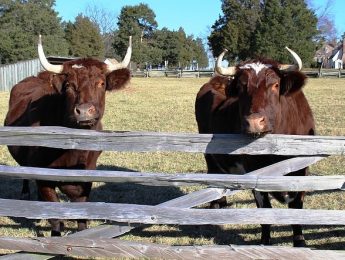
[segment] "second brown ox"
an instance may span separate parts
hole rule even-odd
[[[5,121],[5,126],[59,126],[83,129],[102,130],[101,120],[105,110],[105,92],[123,88],[130,79],[130,71],[126,68],[130,61],[132,49],[130,40],[126,55],[123,61],[117,64],[108,64],[91,58],[74,60],[66,62],[61,65],[51,65],[44,55],[40,37],[38,47],[39,60],[46,71],[39,73],[37,77],[28,77],[14,86],[10,93],[9,108]],[[97,160],[100,155],[100,151],[67,150],[42,147],[10,146],[9,150],[14,159],[23,166],[69,169],[95,169]],[[55,189],[57,187],[68,196],[72,202],[85,202],[89,196],[92,184],[88,182],[74,182],[70,183],[49,181],[37,181],[37,186],[40,198],[45,201],[57,202],[59,199]],[[60,237],[63,226],[63,221],[56,219],[49,219],[52,228],[51,235]],[[29,193],[29,187],[27,179],[23,184],[22,196],[27,197]],[[86,220],[78,220],[78,230],[84,230],[87,226]]]
[[[295,64],[289,65],[282,65],[272,60],[266,59],[251,60],[239,66],[225,68],[220,65],[226,50],[218,57],[216,71],[223,76],[216,76],[207,83],[203,85],[197,95],[195,106],[196,119],[200,133],[226,133],[237,134],[241,133],[259,137],[267,133],[278,134],[303,135],[313,135],[315,127],[312,112],[302,91],[302,87],[305,83],[305,75],[300,72],[302,62],[296,53],[287,48],[294,59]],[[229,155],[207,154],[205,156],[209,173],[243,173],[252,171],[286,159],[288,157],[268,155],[253,156],[247,155]],[[279,202],[287,203],[289,208],[303,208],[304,191],[295,193],[271,193]],[[261,208],[270,208],[271,206],[268,193],[254,191],[254,195],[257,206]],[[305,242],[300,225],[293,225],[293,240],[294,246],[305,246]],[[262,225],[261,243],[266,245],[270,244],[270,225]],[[211,207],[218,208],[226,205],[226,198],[211,203]],[[288,175],[303,176],[307,174],[307,169],[303,169],[296,172],[292,172]]]

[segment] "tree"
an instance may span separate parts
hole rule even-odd
[[[308,9],[304,0],[269,0],[265,4],[261,21],[257,27],[253,37],[255,43],[253,49],[257,55],[268,56],[281,62],[286,63],[291,61],[284,47],[287,46],[297,52],[305,64],[310,63],[313,57],[316,48],[316,44],[313,40],[318,33],[317,28],[317,17],[312,11]]]
[[[194,46],[193,50],[195,58],[198,63],[199,67],[204,68],[208,66],[208,58],[207,53],[204,46],[203,41],[201,38],[196,38],[196,40],[194,40]]]
[[[180,44],[178,40],[177,33],[173,31],[168,30],[165,26],[162,30],[157,30],[154,35],[154,39],[156,47],[161,50],[162,50],[162,59],[160,62],[164,61],[168,61],[169,66],[172,67],[177,67],[179,64],[179,47],[178,49],[179,44]]]
[[[113,57],[114,55],[114,49],[112,45],[112,42],[113,36],[116,30],[117,24],[116,26],[117,17],[112,13],[105,9],[94,4],[92,5],[88,5],[86,9],[85,14],[93,23],[97,25],[100,31],[102,39],[104,44],[105,52],[105,56],[108,57]]]
[[[155,13],[145,4],[140,4],[136,6],[126,6],[122,8],[118,22],[118,30],[115,35],[114,40],[114,48],[119,55],[124,55],[128,45],[128,36],[132,34],[133,40],[133,48],[132,61],[136,62],[139,67],[144,68],[148,64],[155,66],[163,64],[167,61],[170,67],[183,66],[191,65],[190,64],[194,58],[201,64],[207,66],[207,56],[200,39],[194,40],[193,36],[187,36],[181,27],[178,31],[169,31],[166,27],[159,31],[157,28],[158,24],[155,20]]]
[[[208,41],[215,57],[225,48],[229,49],[228,60],[234,60],[238,59],[243,60],[260,55],[268,56],[281,62],[290,62],[289,58],[284,49],[285,45],[296,51],[301,57],[304,63],[310,62],[316,48],[315,38],[318,33],[316,25],[318,20],[313,11],[308,8],[304,0],[237,0],[222,0],[222,10],[224,15],[219,18],[212,27],[212,31]]]
[[[0,42],[0,63],[6,63],[15,62],[19,60],[37,58],[37,41],[39,33],[43,35],[44,48],[47,55],[58,55],[63,56],[67,54],[68,46],[64,38],[64,32],[61,26],[61,21],[57,14],[53,9],[55,2],[54,0],[43,0],[39,1],[35,0],[0,0],[0,36],[2,40]]]
[[[78,15],[74,23],[68,22],[65,29],[66,34],[66,38],[70,45],[69,54],[70,55],[78,57],[104,57],[104,47],[103,43],[98,26],[94,23],[87,17],[81,16],[83,15]]]
[[[325,5],[323,9],[319,8],[318,15],[318,21],[317,25],[319,32],[319,36],[318,34],[317,41],[321,47],[324,42],[331,43],[335,45],[336,45],[337,41],[337,31],[335,27],[334,21],[332,17],[331,11],[330,11],[333,5],[334,1],[335,0],[328,0]]]
[[[151,51],[157,53],[151,45],[153,35],[158,25],[156,21],[154,12],[150,9],[148,5],[142,3],[135,6],[124,6],[121,10],[118,20],[118,30],[115,36],[113,45],[115,49],[120,56],[124,56],[128,45],[128,38],[131,34],[133,43],[133,49],[132,60],[136,62],[141,65],[150,60],[148,58],[154,54],[147,53]]]
[[[258,22],[261,14],[261,9],[260,0],[222,0],[222,10],[224,15],[219,17],[211,28],[211,33],[208,38],[209,44],[214,56],[218,56],[226,47],[229,50],[227,58],[234,59],[238,58],[242,60],[247,58],[251,53],[251,49],[252,35],[255,30],[257,22]]]

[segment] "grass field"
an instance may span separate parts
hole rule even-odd
[[[196,133],[197,129],[194,117],[194,102],[197,91],[208,79],[133,78],[130,84],[125,90],[108,94],[106,112],[103,122],[105,129],[111,130],[182,132]],[[122,239],[178,245],[228,244],[257,245],[260,240],[260,226],[254,225],[200,226],[161,226],[155,225],[135,230],[129,234],[122,236]],[[121,169],[139,171],[171,173],[206,172],[206,167],[202,154],[170,153],[129,153],[103,152],[98,162],[99,169]],[[314,112],[318,135],[338,135],[345,136],[345,79],[331,78],[309,79],[305,92]],[[169,187],[147,187],[129,184],[115,184],[95,183],[91,197],[91,201],[144,204],[154,205],[182,195],[199,188],[197,187],[181,188]],[[306,226],[304,231],[308,246],[320,249],[345,249],[345,226]],[[47,221],[34,221],[1,217],[0,222],[0,236],[26,236],[49,235]],[[316,209],[340,209],[345,210],[345,195],[341,192],[315,192],[307,194],[305,201],[305,208]],[[316,175],[327,175],[344,174],[345,157],[331,157],[311,167],[311,174]],[[21,181],[17,180],[2,178],[0,185],[0,198],[19,198]],[[274,245],[291,245],[291,226],[273,226],[272,231],[272,241]],[[255,207],[251,192],[244,191],[228,199],[231,208],[242,208]],[[4,119],[7,109],[9,93],[0,93],[0,121]],[[0,147],[0,164],[16,165],[5,147]],[[75,222],[68,222],[68,230],[75,231]],[[274,207],[286,207],[275,202]],[[91,226],[98,225],[99,222],[92,221]]]

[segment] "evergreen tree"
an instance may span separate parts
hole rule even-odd
[[[144,62],[149,62],[150,57],[154,56],[158,53],[151,45],[153,35],[158,25],[155,19],[155,15],[153,11],[149,8],[147,4],[141,4],[134,6],[124,6],[121,10],[118,20],[118,30],[115,35],[114,44],[114,48],[117,52],[117,54],[121,56],[125,55],[128,45],[128,37],[132,36],[133,47],[132,60],[136,62],[143,67]],[[154,53],[147,53],[151,51]]]
[[[267,56],[282,62],[290,62],[290,58],[283,47],[287,46],[296,51],[300,56],[306,66],[310,62],[314,53],[316,46],[315,40],[318,33],[316,25],[317,19],[313,11],[308,8],[304,0],[266,0],[262,1],[258,0],[222,0],[222,10],[224,14],[216,21],[212,27],[212,31],[209,37],[209,44],[215,56],[219,55],[221,51],[226,47],[229,51],[227,58],[230,60],[238,59],[242,60],[259,55]]]
[[[78,15],[74,23],[68,23],[65,28],[66,38],[70,45],[69,55],[77,57],[104,57],[104,46],[100,32],[98,26],[94,23],[87,17],[81,16],[83,15]]]
[[[178,40],[177,33],[173,31],[171,31],[164,27],[162,30],[157,30],[154,35],[154,37],[156,44],[157,48],[158,48],[163,51],[162,52],[162,60],[159,62],[168,61],[169,67],[178,67],[179,63],[179,47],[178,49],[179,44],[180,44]]]
[[[226,47],[229,50],[227,58],[234,59],[238,58],[242,60],[247,58],[251,53],[251,47],[252,35],[255,30],[257,22],[258,22],[261,14],[261,9],[260,0],[222,0],[222,10],[225,16],[221,16],[216,21],[212,27],[212,31],[208,39],[210,48],[212,49],[214,56],[218,56]]]
[[[8,63],[15,62],[19,60],[31,59],[37,57],[37,43],[38,35],[42,33],[44,46],[46,55],[58,55],[63,56],[67,54],[68,47],[67,43],[64,39],[64,32],[62,28],[60,19],[57,14],[53,9],[55,2],[54,0],[43,0],[39,1],[35,0],[0,0],[0,36],[2,40],[0,42],[0,63]]]
[[[257,54],[268,56],[281,62],[286,63],[292,61],[283,47],[287,46],[297,52],[306,66],[311,63],[316,47],[316,43],[313,38],[318,34],[317,27],[317,19],[314,13],[308,9],[304,0],[271,0],[266,2],[261,22],[258,26],[253,38],[255,42],[254,49]]]
[[[194,50],[193,48],[194,55],[198,64],[200,68],[204,68],[208,66],[208,60],[207,53],[204,46],[203,42],[201,38],[196,38],[196,40],[193,40],[194,44]]]
[[[203,65],[207,66],[207,55],[200,40],[194,40],[192,36],[187,36],[181,27],[177,32],[169,31],[166,27],[161,30],[157,30],[158,23],[155,20],[155,13],[145,4],[140,4],[136,6],[126,6],[122,8],[118,22],[118,30],[115,34],[114,41],[114,48],[119,55],[124,55],[128,45],[128,36],[132,34],[133,48],[132,61],[137,63],[139,67],[143,68],[147,64],[152,64],[153,66],[162,65],[167,61],[170,67],[185,66],[189,65],[194,58]]]

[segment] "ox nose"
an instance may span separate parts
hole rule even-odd
[[[267,120],[265,116],[254,114],[255,115],[251,115],[246,118],[247,125],[247,129],[246,129],[248,133],[262,133],[268,131]]]
[[[95,106],[89,103],[84,103],[86,104],[81,104],[76,106],[74,110],[75,117],[76,117],[78,121],[85,121],[93,119],[97,116],[97,114]]]

